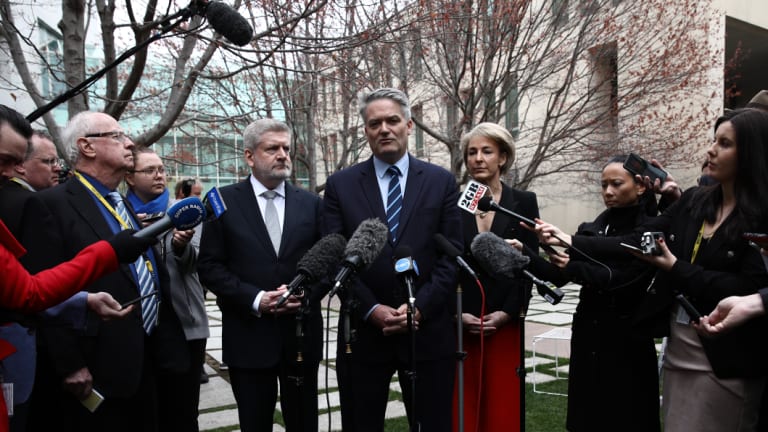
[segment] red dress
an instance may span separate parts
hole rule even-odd
[[[484,343],[481,369],[480,344],[480,337],[464,332],[464,348],[467,356],[464,362],[464,432],[510,432],[519,430],[520,420],[520,381],[516,371],[520,363],[519,346],[519,321],[513,320],[499,329],[494,335],[484,337]],[[454,413],[453,430],[458,431],[458,386],[454,388]],[[479,404],[479,423],[478,420],[478,402]],[[481,393],[478,398],[478,389]],[[481,384],[482,388],[477,387]]]
[[[117,270],[119,264],[114,250],[107,241],[99,241],[82,250],[76,257],[53,268],[42,271],[33,276],[20,264],[17,258],[26,252],[0,219],[0,308],[10,309],[27,313],[33,313],[41,311],[64,301],[103,275]],[[9,427],[5,400],[0,393],[0,432],[7,432]],[[0,360],[15,352],[15,348],[6,341],[0,339]]]

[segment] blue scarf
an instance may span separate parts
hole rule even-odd
[[[169,202],[169,190],[165,189],[163,193],[156,197],[156,198],[145,203],[131,190],[128,191],[126,197],[133,207],[136,213],[144,213],[148,214],[160,212],[164,212],[167,210]]]

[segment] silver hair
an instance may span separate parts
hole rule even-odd
[[[260,143],[262,135],[267,132],[284,132],[288,134],[290,143],[292,132],[290,128],[285,122],[270,118],[262,118],[254,121],[247,126],[243,134],[243,140],[245,148],[255,150]]]
[[[406,121],[411,120],[411,112],[410,103],[407,95],[401,90],[393,88],[380,88],[361,95],[359,101],[359,112],[364,121],[366,121],[366,110],[369,103],[379,99],[389,99],[400,105],[404,117]]]
[[[79,161],[79,150],[77,144],[77,140],[90,132],[90,121],[95,112],[84,111],[79,113],[78,113],[71,118],[61,133],[61,138],[63,146],[67,149],[69,162],[74,165]]]

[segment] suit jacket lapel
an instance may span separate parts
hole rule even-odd
[[[239,196],[237,203],[240,207],[240,211],[244,218],[250,225],[253,233],[256,237],[259,243],[263,245],[266,250],[269,250],[277,258],[270,238],[256,197],[249,178],[237,184],[236,189]]]
[[[105,219],[100,208],[101,204],[97,203],[96,199],[88,189],[78,180],[72,179],[66,183],[67,190],[70,194],[70,204],[74,210],[88,223],[81,225],[89,227],[100,239],[110,239],[114,234],[109,224]],[[129,265],[120,265],[119,267],[123,274],[132,281],[134,280],[133,272]],[[129,212],[133,212],[129,205]]]
[[[374,167],[372,157],[367,161],[364,164],[359,181],[364,196],[368,204],[372,214],[377,217],[386,224],[386,215],[384,207],[385,204],[382,201],[378,181]]]
[[[113,234],[112,230],[109,225],[105,220],[100,208],[91,192],[86,189],[79,181],[74,179],[66,183],[67,190],[70,194],[70,200],[72,208],[85,220],[89,222],[86,224],[98,237],[103,239],[110,238]]]
[[[302,211],[301,204],[300,194],[298,194],[296,189],[293,185],[286,183],[285,186],[285,210],[281,238],[280,254],[288,248],[287,243],[291,241],[292,236],[287,236],[287,233],[293,232],[297,227],[297,220],[296,216]]]
[[[499,234],[506,233],[511,223],[517,225],[518,221],[511,217],[497,212],[494,216],[490,231]],[[502,192],[499,204],[499,206],[507,209],[516,213],[516,207],[517,203],[514,196],[512,189],[502,185]]]
[[[409,155],[409,170],[405,193],[403,200],[403,206],[397,233],[398,244],[405,229],[417,207],[424,189],[425,176],[423,175],[424,169],[424,163],[421,161]]]

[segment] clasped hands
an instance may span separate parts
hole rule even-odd
[[[383,304],[380,304],[374,309],[368,320],[374,325],[382,329],[383,334],[386,336],[397,334],[408,333],[407,312],[407,304],[400,305],[397,309]],[[418,308],[414,308],[413,319],[413,324],[414,330],[418,330],[419,324],[422,317]]]
[[[286,301],[282,305],[277,306],[278,301],[288,289],[286,284],[284,284],[272,291],[265,291],[259,302],[259,309],[260,313],[267,313],[277,315],[295,314],[301,306],[302,303],[301,296],[292,295],[288,296]]]

